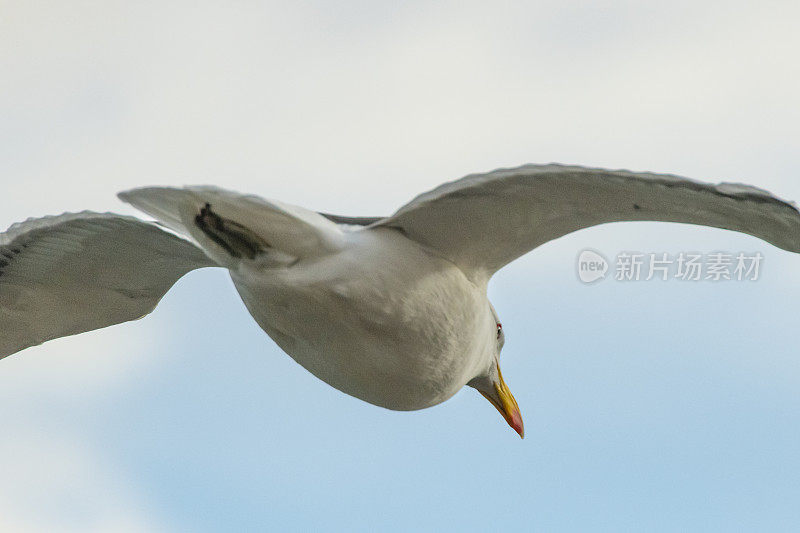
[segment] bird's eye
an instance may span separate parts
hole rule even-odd
[[[496,325],[497,327],[497,339],[499,339],[502,333],[502,327],[501,323],[498,322]]]

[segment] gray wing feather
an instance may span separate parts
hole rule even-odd
[[[31,220],[13,225],[0,236],[0,358],[54,338],[80,333],[139,318],[151,312],[163,296],[178,279],[193,269],[215,265],[199,248],[153,224],[129,217],[106,213],[84,212]]]
[[[580,229],[611,222],[628,221],[662,221],[704,225],[746,233],[789,251],[800,252],[800,214],[795,204],[782,200],[763,190],[740,184],[708,184],[673,175],[553,165],[532,165],[472,175],[443,185],[421,195],[376,225],[400,228],[409,237],[434,249],[470,273],[483,277],[489,276],[507,263],[544,243]]]

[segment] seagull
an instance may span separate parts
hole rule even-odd
[[[479,391],[522,438],[525,434],[520,410],[501,373],[499,359],[506,338],[499,316],[487,296],[487,282],[503,266],[543,244],[583,228],[619,221],[661,221],[703,225],[746,233],[791,252],[800,253],[800,213],[797,206],[751,186],[725,183],[714,185],[668,174],[642,173],[551,164],[529,165],[467,176],[423,193],[386,218],[337,216],[209,186],[177,188],[147,187],[120,193],[119,198],[153,218],[153,222],[111,213],[79,212],[16,223],[0,236],[0,358],[46,341],[137,319],[149,314],[175,282],[191,270],[207,267],[227,268],[241,299],[257,323],[282,350],[315,376],[339,390],[369,403],[393,410],[417,410],[443,403],[466,385]]]

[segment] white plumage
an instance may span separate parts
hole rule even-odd
[[[210,187],[135,189],[119,196],[184,238],[132,217],[84,212],[26,221],[0,235],[0,358],[41,342],[130,320],[149,313],[177,279],[192,269],[210,266],[227,268],[248,310],[274,341],[300,364],[337,389],[377,405],[398,410],[422,409],[444,401],[468,383],[487,397],[522,436],[520,412],[500,373],[498,360],[504,337],[500,322],[485,293],[489,279],[502,266],[542,244],[582,228],[617,221],[666,221],[705,225],[747,233],[789,251],[800,252],[800,215],[796,206],[753,187],[729,184],[711,185],[675,176],[555,165],[527,166],[468,176],[422,194],[387,218],[338,217]]]

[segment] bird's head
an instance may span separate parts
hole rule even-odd
[[[482,394],[501,414],[507,422],[520,436],[524,439],[524,425],[518,405],[503,378],[499,364],[499,356],[505,341],[503,329],[494,309],[491,308],[494,321],[492,328],[492,334],[495,339],[492,350],[490,350],[488,367],[479,375],[472,379],[468,384]]]

